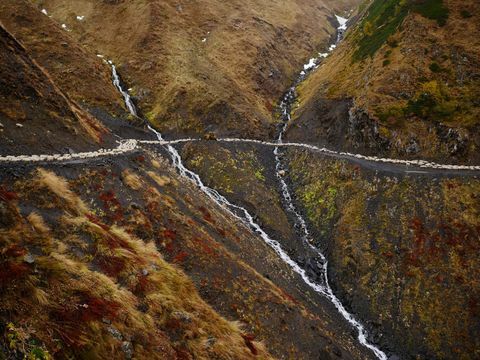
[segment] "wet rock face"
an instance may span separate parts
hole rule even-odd
[[[348,127],[348,133],[347,138],[350,140],[352,147],[357,149],[365,147],[381,153],[389,150],[391,145],[389,140],[380,135],[377,122],[371,119],[366,112],[361,109],[353,108],[349,110]]]
[[[355,107],[350,99],[331,99],[321,98],[300,110],[300,112],[294,115],[296,119],[292,123],[285,137],[290,141],[304,142],[318,144],[335,150],[355,152],[359,152],[378,155],[387,153],[391,148],[391,144],[390,140],[380,134],[378,123],[367,114],[363,109]]]
[[[449,154],[453,156],[464,156],[468,150],[469,139],[467,135],[461,134],[459,130],[439,125],[437,128],[437,135],[442,143],[444,144]]]

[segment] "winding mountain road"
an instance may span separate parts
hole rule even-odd
[[[421,174],[447,175],[458,176],[480,176],[480,166],[476,165],[452,165],[440,164],[423,160],[408,160],[385,158],[381,158],[373,156],[335,151],[309,144],[289,142],[285,143],[271,142],[252,139],[234,138],[220,138],[215,141],[222,143],[249,144],[260,146],[303,149],[334,158],[347,160],[366,168],[381,171],[396,173]],[[14,155],[0,156],[0,164],[11,163],[30,163],[63,162],[74,160],[85,160],[120,155],[135,151],[143,150],[143,145],[153,145],[164,146],[195,142],[206,142],[207,140],[191,138],[183,138],[172,140],[149,140],[127,139],[119,141],[119,145],[115,148],[109,149],[100,149],[96,151],[88,152],[27,155]]]
[[[278,241],[272,238],[255,222],[254,217],[243,207],[233,204],[217,191],[204,185],[200,177],[184,166],[180,155],[173,145],[196,142],[202,142],[207,140],[189,138],[170,140],[164,140],[159,132],[149,127],[159,140],[124,139],[119,141],[117,147],[110,149],[100,149],[96,151],[61,154],[15,155],[0,156],[0,165],[18,164],[25,163],[60,163],[80,160],[80,162],[101,158],[109,158],[138,151],[145,151],[146,146],[159,146],[166,147],[172,159],[173,164],[181,175],[190,179],[210,198],[247,225],[267,243],[290,268],[302,278],[305,283],[316,292],[326,297],[335,306],[337,310],[357,331],[359,342],[371,351],[378,359],[386,360],[387,356],[381,349],[369,342],[367,329],[349,313],[333,292],[329,284],[328,278],[327,259],[321,252],[310,244],[310,233],[307,227],[307,223],[296,209],[286,183],[281,178],[279,172],[282,168],[278,155],[279,148],[292,148],[310,151],[333,158],[346,160],[366,168],[380,171],[418,175],[425,174],[461,176],[480,176],[480,166],[474,165],[452,165],[440,164],[423,160],[411,160],[393,159],[336,151],[304,143],[282,142],[282,136],[290,119],[288,102],[284,104],[285,123],[277,141],[272,142],[252,139],[232,138],[218,138],[216,142],[228,144],[248,144],[254,146],[265,146],[274,148],[274,153],[277,165],[277,176],[281,183],[284,200],[287,205],[286,210],[292,214],[301,231],[300,236],[319,257],[322,270],[322,281],[313,280],[304,268],[287,254]],[[113,83],[123,96],[127,108],[132,115],[137,116],[137,112],[128,92],[122,89],[121,82],[115,67],[112,62],[103,60],[112,66]],[[318,65],[319,58],[311,60],[301,73],[295,85],[304,80],[308,73]],[[286,95],[286,100],[292,101],[294,88]],[[340,24],[339,30],[346,31],[346,20]],[[319,54],[321,59],[325,54]]]

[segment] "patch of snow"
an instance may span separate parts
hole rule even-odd
[[[207,40],[207,38],[203,38],[202,41],[204,44]]]
[[[335,15],[336,18],[339,24],[338,30],[343,30],[343,31],[347,30],[347,25],[348,19],[346,18],[341,17],[337,15]]]
[[[333,43],[331,46],[330,44],[329,51],[333,51],[336,47],[335,43],[334,45]]]
[[[319,57],[324,58],[328,57],[328,53],[319,53]]]
[[[104,55],[98,54],[96,56],[103,59],[104,57]]]
[[[316,58],[311,58],[308,63],[304,65],[304,69],[305,71],[309,70],[313,68],[317,65],[316,62]]]
[[[41,11],[44,15],[48,16],[48,13],[46,9],[42,9]]]
[[[85,17],[86,16],[76,16],[76,19],[79,21],[83,21]]]

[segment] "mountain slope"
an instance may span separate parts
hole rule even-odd
[[[66,148],[70,146],[76,150],[94,149],[101,142],[106,144],[110,143],[108,131],[95,119],[87,113],[83,111],[60,90],[51,79],[50,75],[29,56],[26,50],[0,23],[0,87],[2,94],[0,113],[1,132],[0,137],[3,143],[0,153],[5,155],[16,154],[28,154],[53,151],[64,152]],[[42,143],[38,144],[38,137],[43,139]]]
[[[174,171],[157,146],[142,145],[124,155],[104,156],[87,160],[42,161],[41,166],[24,161],[14,163],[1,160],[0,183],[0,350],[0,357],[73,358],[254,358],[284,357],[365,359],[373,356],[358,343],[350,328],[326,299],[313,290],[256,234]],[[59,152],[82,151],[116,146],[114,138],[152,139],[155,135],[147,134],[140,120],[127,115],[119,94],[113,86],[109,67],[91,51],[85,49],[56,22],[25,1],[5,1],[0,4],[0,17],[8,30],[1,33],[2,78],[9,95],[2,111],[9,111],[8,127],[21,118],[11,110],[18,98],[36,110],[21,131],[7,132],[14,148],[1,141],[0,151],[17,155]],[[81,127],[71,135],[63,133],[64,122],[77,120],[71,106],[83,116],[87,116],[112,136],[101,142],[91,141]],[[38,121],[38,130],[50,135],[26,132]]]
[[[66,23],[80,43],[113,59],[128,83],[143,114],[165,134],[202,134],[207,131],[214,131],[219,134],[232,134],[253,137],[273,136],[274,124],[271,115],[274,105],[288,86],[304,60],[316,52],[319,46],[327,44],[330,37],[335,35],[335,27],[331,24],[333,12],[345,10],[355,4],[354,0],[334,1],[224,1],[181,2],[175,1],[146,1],[142,0],[114,2],[98,1],[43,0],[34,2],[40,8],[46,8],[59,23]],[[85,16],[81,22],[76,16]]]
[[[480,8],[477,2],[431,0],[413,1],[374,1],[340,47],[299,89],[301,107],[295,111],[295,120],[289,135],[292,140],[305,139],[318,142],[328,146],[359,152],[395,157],[432,159],[446,163],[479,163],[479,128],[480,108],[479,104],[480,32],[479,22]]]

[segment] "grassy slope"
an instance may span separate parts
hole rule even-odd
[[[106,111],[118,114],[121,113],[122,102],[118,95],[117,91],[111,83],[111,72],[93,53],[88,51],[76,42],[70,33],[61,28],[61,24],[39,12],[38,8],[32,5],[28,0],[5,0],[0,3],[0,20],[8,31],[13,34],[16,38],[26,49],[29,55],[43,68],[47,71],[57,86],[67,95],[78,104],[89,108],[100,106]]]
[[[319,246],[328,245],[333,283],[341,296],[361,317],[370,319],[384,335],[380,339],[386,349],[390,348],[403,358],[478,359],[480,310],[479,305],[480,293],[478,251],[480,203],[478,197],[480,182],[476,179],[415,177],[377,174],[342,161],[336,161],[292,150],[290,154],[290,168],[296,189],[296,195],[316,230]]]
[[[127,1],[116,4],[87,0],[80,1],[62,0],[33,1],[40,7],[46,7],[58,21],[67,23],[73,30],[72,34],[91,49],[105,54],[121,65],[121,72],[132,87],[141,109],[152,122],[167,133],[202,133],[209,130],[253,136],[266,136],[273,130],[271,114],[274,105],[304,61],[315,52],[316,46],[327,42],[335,28],[326,21],[333,11],[342,11],[357,2],[348,0],[340,2],[296,1],[209,1],[182,3],[175,1]],[[86,16],[82,22],[76,20],[76,15]]]
[[[0,138],[3,144],[1,154],[28,154],[51,151],[65,151],[65,147],[69,146],[77,151],[97,148],[99,143],[109,144],[109,131],[94,118],[84,111],[67,96],[62,91],[55,83],[48,72],[30,57],[26,49],[0,24],[0,69],[2,100],[0,108],[0,121],[3,125],[0,129]],[[37,144],[39,135],[43,139],[42,144]]]
[[[478,162],[478,132],[480,112],[477,100],[479,95],[478,70],[480,63],[479,22],[480,8],[476,2],[427,0],[423,2],[391,1],[374,1],[362,21],[351,31],[342,45],[300,89],[301,105],[295,116],[302,121],[305,111],[323,98],[337,98],[353,97],[356,108],[365,110],[378,126],[378,135],[390,142],[390,148],[385,150],[389,155],[423,157],[446,161]],[[411,141],[418,143],[419,151],[415,154],[408,153],[407,148]]]
[[[258,358],[268,358],[260,339],[270,352],[278,356],[333,359],[338,352],[348,359],[359,359],[368,356],[347,332],[339,332],[335,317],[331,317],[275,253],[248,230],[178,177],[166,162],[157,156],[134,154],[116,160],[114,164],[104,164],[60,166],[49,170],[32,168],[22,172],[20,179],[11,177],[8,170],[2,172],[0,198],[1,225],[0,292],[3,310],[0,314],[3,343],[0,353],[46,351],[55,356],[104,357],[132,352],[136,357],[203,358],[249,358],[256,353]],[[241,328],[222,317],[241,321]]]
[[[48,351],[53,357],[65,356],[105,358],[122,354],[127,358],[172,358],[192,355],[198,358],[250,358],[253,351],[260,358],[270,358],[261,345],[256,344],[239,329],[238,325],[225,320],[200,298],[194,286],[184,273],[175,266],[166,262],[156,245],[172,237],[170,231],[158,229],[163,235],[158,237],[136,236],[139,225],[147,232],[149,227],[161,225],[150,221],[159,202],[170,200],[158,190],[174,181],[167,175],[160,175],[156,170],[161,164],[153,162],[150,170],[145,169],[139,173],[125,169],[122,175],[126,188],[117,188],[117,194],[105,189],[100,174],[96,174],[97,185],[87,184],[92,170],[80,173],[78,178],[69,182],[50,171],[39,168],[18,182],[2,185],[0,196],[2,223],[0,237],[2,252],[0,279],[2,302],[2,329],[8,342],[3,350],[8,354],[14,353],[32,355]],[[138,207],[124,214],[118,197],[123,191],[144,189],[139,194],[149,195],[145,205],[151,212],[147,215]],[[86,184],[89,206],[78,195],[78,185]],[[99,199],[92,202],[95,192]]]

